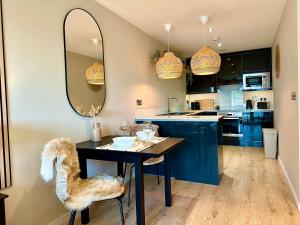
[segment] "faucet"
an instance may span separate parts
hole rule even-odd
[[[175,97],[170,97],[172,98],[168,98],[168,104],[167,113],[170,113],[170,100],[179,100]]]

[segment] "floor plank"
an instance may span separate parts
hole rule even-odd
[[[232,146],[224,146],[224,174],[221,182],[219,186],[195,183],[177,180],[172,180],[173,207],[169,208],[164,206],[164,192],[163,177],[161,180],[161,185],[157,185],[155,176],[145,176],[145,187],[146,221],[147,225],[300,225],[300,214],[296,209],[293,198],[277,160],[264,159],[263,149],[259,148],[247,148]],[[106,201],[93,204],[91,211],[91,220],[90,225],[120,225],[120,217],[116,201]],[[126,218],[126,225],[135,225],[135,210],[134,185],[132,185],[132,201],[129,207],[127,205],[127,195],[123,198],[124,204],[124,210]],[[80,221],[77,219],[75,224],[79,225]]]

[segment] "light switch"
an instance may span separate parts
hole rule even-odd
[[[291,92],[291,100],[296,100],[296,91],[292,91],[294,92]]]
[[[136,102],[137,106],[141,106],[142,104],[142,100],[138,100],[140,99],[136,100]]]

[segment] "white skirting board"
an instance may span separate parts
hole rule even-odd
[[[293,195],[294,200],[296,204],[298,211],[300,211],[300,202],[298,198],[295,190],[294,187],[293,187],[288,175],[282,162],[279,156],[278,159],[278,160],[282,170],[288,183],[290,189]]]

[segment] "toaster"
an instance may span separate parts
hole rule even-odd
[[[265,101],[261,102],[257,102],[257,109],[269,109],[270,103]]]

